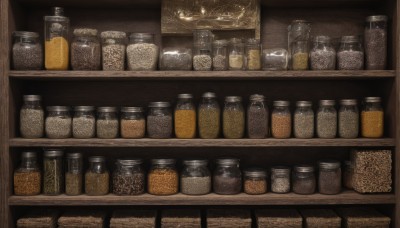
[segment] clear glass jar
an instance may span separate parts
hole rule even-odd
[[[379,97],[367,97],[364,99],[363,108],[361,114],[361,133],[362,137],[371,138],[379,138],[383,137],[384,129],[384,112],[381,105],[381,98]]]
[[[193,33],[193,69],[197,71],[207,71],[211,70],[212,64],[211,51],[212,53],[212,38],[213,38],[212,34],[210,30],[194,30]]]
[[[53,14],[52,16],[44,16],[45,28],[45,66],[46,70],[67,70],[69,63],[69,41],[68,43],[69,35],[69,18],[64,16],[64,10],[61,6],[52,8]]]
[[[79,70],[83,71],[87,70],[91,70],[93,71],[101,69],[101,54],[100,41],[98,37],[98,30],[89,28],[80,28],[74,30],[73,35],[74,33],[74,39],[71,45],[71,66],[73,70]]]
[[[102,45],[102,66],[104,71],[122,71],[125,69],[126,47],[126,33],[119,31],[105,31],[101,33]]]
[[[248,137],[251,138],[258,139],[265,138],[268,136],[269,124],[268,122],[269,118],[268,111],[268,107],[265,101],[265,97],[262,95],[255,94],[250,96],[250,99],[247,111],[247,129]]]
[[[310,101],[298,101],[296,104],[296,109],[294,115],[294,135],[296,138],[300,138],[304,139],[311,138],[314,136],[314,112],[312,109],[312,102]]]
[[[118,159],[116,162],[116,169],[113,174],[113,182],[112,180],[113,188],[113,193],[117,195],[139,195],[144,193],[145,189],[145,172],[143,168],[142,169],[143,160],[139,159]]]
[[[118,137],[119,130],[119,126],[118,111],[116,107],[98,107],[97,110],[97,118],[96,122],[97,136],[98,138],[109,139],[113,139]]]
[[[340,107],[338,115],[338,131],[339,137],[344,138],[357,138],[359,134],[359,112],[357,102],[357,100],[353,99],[344,99],[340,101]]]
[[[291,56],[292,66],[292,70],[308,70],[309,68],[309,58],[308,41],[297,41],[292,44],[292,51]]]
[[[14,31],[13,34],[14,41],[12,49],[12,65],[14,70],[41,70],[43,67],[43,52],[41,43],[39,41],[39,34],[35,32],[21,31]]]
[[[316,181],[315,170],[313,166],[305,165],[298,165],[294,167],[293,171],[292,182],[293,188],[293,192],[297,194],[301,194],[305,195],[312,194],[315,192],[316,186]]]
[[[187,48],[164,48],[161,54],[160,59],[160,70],[177,70],[188,71],[192,70],[192,50]]]
[[[66,157],[67,161],[67,165],[65,175],[65,191],[66,195],[78,195],[82,194],[83,184],[83,167],[82,154],[80,153],[69,153]]]
[[[148,174],[148,193],[154,195],[172,195],[178,193],[179,189],[179,179],[178,172],[175,166],[177,160],[173,159],[151,159],[151,166],[150,170]]]
[[[244,44],[241,39],[236,38],[232,38],[230,41],[229,46],[229,53],[228,58],[229,66],[229,70],[243,70],[244,68],[245,61],[244,52]]]
[[[206,45],[211,46],[213,38],[213,35],[211,31],[210,30],[202,29],[196,29],[194,30],[193,31],[193,43],[195,44]]]
[[[99,156],[91,156],[93,157],[89,157],[89,167],[85,175],[85,193],[90,196],[94,196],[105,195],[109,193],[110,176],[105,163],[106,160],[105,157]]]
[[[14,194],[18,196],[26,196],[39,195],[41,192],[41,173],[37,161],[37,152],[23,152],[21,156],[21,162],[19,167],[14,172],[13,182],[14,190]]]
[[[228,42],[227,40],[215,40],[213,43],[213,70],[216,71],[223,71],[228,70],[228,52],[227,48]]]
[[[295,52],[293,52],[293,49],[295,49],[297,45],[294,44],[299,41],[305,42],[307,43],[306,45],[308,46],[308,42],[310,38],[311,28],[311,23],[305,20],[293,20],[289,26],[288,27],[288,52],[291,58]],[[291,60],[290,66],[292,70],[293,65]],[[304,57],[299,57],[299,59],[304,59]]]
[[[120,125],[121,133],[121,137],[123,138],[127,138],[134,139],[143,138],[145,135],[146,126],[146,122],[144,112],[144,108],[140,107],[122,107],[121,110]]]
[[[50,149],[44,151],[43,164],[43,195],[58,195],[62,193],[64,185],[63,170],[63,156],[64,152],[60,149]]]
[[[340,47],[337,53],[337,62],[338,70],[363,70],[364,68],[364,52],[362,44],[359,37],[357,36],[342,36],[341,40]]]
[[[351,189],[353,189],[353,183],[354,167],[351,161],[347,160],[344,163],[345,166],[344,167],[343,184],[346,188]]]
[[[159,56],[159,50],[158,46],[154,42],[154,34],[146,33],[132,33],[129,37],[129,44],[126,51],[127,55],[128,70],[145,71],[153,71],[157,69],[157,65]]]
[[[290,178],[290,174],[291,170],[290,167],[280,166],[276,166],[271,168],[271,191],[275,193],[286,193],[290,192],[291,186]]]
[[[169,102],[151,102],[149,105],[149,110],[147,118],[147,132],[149,137],[152,138],[171,138],[173,129],[171,105]]]
[[[23,138],[39,138],[43,137],[44,133],[44,113],[43,109],[41,105],[41,100],[42,102],[41,96],[37,95],[24,95],[23,99],[24,101],[23,105],[20,111],[20,133]]]
[[[290,107],[290,102],[288,101],[274,101],[273,104],[273,110],[271,116],[271,131],[272,137],[282,139],[289,138],[291,137],[292,125],[292,119],[290,110],[289,105]]]
[[[319,193],[331,195],[340,193],[342,188],[342,182],[341,163],[337,161],[331,160],[333,161],[320,161],[319,164],[319,178],[318,182],[319,186]]]
[[[75,113],[73,118],[72,125],[73,137],[75,138],[84,139],[91,138],[95,137],[96,130],[95,129],[96,125],[95,108],[94,106],[78,106],[74,107],[74,109]]]
[[[242,138],[244,137],[245,125],[245,116],[244,109],[242,103],[242,98],[238,96],[229,96],[225,97],[225,106],[223,112],[223,134],[225,138],[230,139],[237,139]]]
[[[55,139],[59,139],[70,138],[72,134],[72,119],[70,113],[70,108],[66,106],[49,106],[45,109],[47,109],[47,115],[45,123],[45,128],[46,136],[49,138]]]
[[[193,102],[193,94],[179,94],[177,103],[175,109],[174,113],[175,135],[177,138],[186,139],[195,138],[196,134],[196,110],[195,106]]]
[[[314,70],[335,70],[336,64],[336,51],[333,46],[331,42],[331,38],[328,36],[316,36],[314,42],[313,48],[310,52],[310,61],[311,69]]]
[[[387,63],[387,25],[388,17],[384,15],[377,15],[375,16],[370,16],[366,18],[366,21],[364,33],[364,38],[365,56],[366,56],[365,60],[366,70],[385,70]]]
[[[337,133],[337,112],[335,108],[335,101],[333,100],[320,100],[319,103],[319,108],[317,112],[316,125],[316,132],[318,137],[321,138],[335,138]]]
[[[242,174],[239,166],[240,160],[233,158],[222,158],[216,160],[216,167],[214,171],[213,178],[213,188],[215,193],[223,195],[232,195],[241,193],[242,181]]]
[[[278,70],[276,71],[282,70],[286,70],[288,69],[289,57],[288,51],[285,49],[279,48],[275,48],[273,49],[264,49],[262,53],[263,70]]]
[[[267,191],[267,174],[266,170],[259,168],[252,168],[244,170],[244,185],[243,189],[246,194],[255,195],[265,194]]]
[[[199,105],[198,110],[198,119],[199,137],[205,139],[213,139],[218,138],[220,131],[220,107],[216,98],[216,94],[211,92],[207,92],[202,95],[202,100]]]
[[[208,160],[183,160],[183,167],[180,179],[181,187],[181,193],[189,195],[203,195],[207,194],[211,192],[211,174],[207,166],[208,164]]]
[[[255,38],[251,38],[246,41],[246,49],[245,47],[246,54],[246,58],[245,63],[246,61],[246,70],[260,70],[261,68],[261,47],[260,40],[254,39]]]

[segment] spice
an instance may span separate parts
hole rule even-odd
[[[69,52],[69,45],[67,40],[63,37],[55,37],[45,41],[45,66],[47,70],[67,70],[68,68]]]
[[[48,195],[56,195],[61,194],[63,186],[63,177],[62,158],[61,160],[62,152],[61,155],[57,155],[57,157],[45,157],[43,164],[43,194]],[[54,152],[52,151],[47,151],[50,152]]]
[[[227,195],[237,194],[241,192],[242,181],[240,177],[234,177],[219,175],[215,175],[213,180],[213,184],[214,192],[218,194]]]
[[[332,161],[328,161],[326,162],[320,162],[319,165],[319,178],[318,182],[319,186],[319,193],[332,195],[333,194],[339,194],[341,190],[342,186],[342,175],[340,166],[341,166],[340,162]]]
[[[128,46],[126,52],[127,52],[128,66],[129,70],[141,70],[145,71],[152,70],[156,70],[157,66],[158,56],[159,58],[159,52],[158,48],[155,44],[151,43],[134,43],[129,45]]]
[[[199,134],[200,138],[209,139],[219,138],[218,137],[220,129],[220,110],[217,108],[204,108],[200,107],[198,112],[199,112],[198,122],[199,128]]]
[[[366,66],[366,70],[383,70],[386,68],[387,46],[387,34],[386,29],[370,27],[365,30],[364,36],[365,38],[365,44]]]
[[[285,177],[278,177],[273,180],[271,180],[271,191],[275,193],[286,193],[290,191],[290,179]]]
[[[73,173],[67,172],[65,176],[65,191],[66,195],[80,195],[82,192],[82,174],[80,173]]]
[[[232,139],[242,138],[244,134],[244,130],[245,120],[244,113],[242,110],[238,110],[226,109],[223,112],[223,133],[225,138]]]
[[[151,170],[148,175],[148,193],[155,195],[169,195],[176,194],[178,191],[179,181],[177,172],[175,170],[168,168],[158,168]]]
[[[146,124],[144,119],[140,119],[136,120],[132,119],[122,119],[121,122],[121,136],[124,138],[133,138],[131,139],[143,138],[145,134],[145,130]]]
[[[108,139],[117,138],[118,136],[119,126],[119,121],[116,119],[98,119],[96,123],[97,133],[97,137],[100,138]]]
[[[54,116],[50,117],[50,116],[46,118],[45,127],[46,134],[48,138],[59,139],[72,137],[71,136],[72,130],[71,132],[72,125],[71,127],[72,122],[71,118],[65,118]]]
[[[319,138],[334,138],[336,137],[337,127],[337,115],[336,111],[332,112],[328,111],[319,111],[317,114],[317,134]]]
[[[244,182],[244,192],[251,195],[263,194],[267,192],[267,183],[265,179],[246,179]]]
[[[170,138],[172,133],[172,117],[168,115],[169,116],[148,116],[147,119],[147,128],[148,134],[150,138]]]
[[[242,54],[230,54],[229,57],[229,66],[230,70],[242,70],[243,68],[244,61],[242,60],[244,59]]]
[[[338,124],[338,128],[339,136],[343,138],[355,138],[358,136],[359,132],[359,113],[352,110],[341,110],[339,111]]]
[[[44,112],[43,110],[26,108],[22,108],[20,114],[20,131],[23,138],[39,138],[43,137],[44,131]]]
[[[361,132],[363,137],[376,138],[378,138],[383,136],[383,121],[384,116],[383,115],[383,111],[362,111],[361,116]]]
[[[197,55],[193,56],[193,66],[194,70],[199,71],[206,71],[211,70],[212,62],[211,56],[210,55],[200,54],[202,55]]]
[[[125,55],[125,45],[119,44],[109,44],[107,45],[102,47],[102,48],[103,70],[108,71],[123,71],[124,69]]]
[[[272,136],[275,138],[289,138],[291,135],[291,117],[290,113],[288,114],[280,114],[274,113],[272,114],[271,123],[272,127],[271,128]]]
[[[222,71],[227,70],[228,67],[227,66],[226,56],[224,55],[217,55],[213,57],[213,70],[216,71]]]
[[[41,70],[43,66],[43,55],[42,46],[38,43],[32,43],[34,44],[21,42],[17,41],[19,42],[14,43],[12,51],[13,56],[12,54],[13,68],[16,70]]]
[[[95,122],[96,122],[94,117],[82,116],[80,117],[75,117],[74,116],[72,125],[73,131],[73,137],[82,139],[83,138],[93,138],[95,135]]]
[[[315,192],[316,184],[316,179],[314,173],[314,168],[313,166],[303,165],[298,165],[294,167],[293,177],[292,178],[293,192],[297,194],[301,194],[305,195],[308,194],[312,194]]]
[[[85,194],[95,196],[100,195],[104,195],[108,194],[109,190],[109,175],[108,171],[106,171],[102,173],[97,173],[89,171],[85,174]]]
[[[195,110],[189,109],[191,110],[176,110],[174,116],[175,120],[175,134],[177,138],[193,138],[195,137],[196,129],[196,114]]]
[[[41,190],[41,175],[40,171],[36,170],[32,170],[34,171],[17,172],[19,171],[14,172],[14,193],[15,195],[24,196],[36,195],[40,194]]]
[[[253,138],[257,139],[264,138],[267,136],[268,132],[268,113],[265,107],[251,106],[248,108],[247,115],[247,129],[249,138]]]
[[[308,68],[308,53],[302,52],[297,52],[299,53],[295,53],[292,57],[292,65],[293,70],[307,70]]]
[[[185,194],[192,195],[202,195],[207,194],[210,192],[211,186],[211,178],[210,176],[200,177],[191,177],[187,176],[181,178],[181,192]]]
[[[261,68],[261,53],[259,49],[251,49],[253,50],[248,50],[247,55],[247,69],[250,70],[260,70]]]
[[[364,69],[364,53],[361,51],[347,50],[345,51],[340,51],[337,53],[338,69],[341,70],[360,70]]]
[[[144,193],[145,183],[145,178],[144,174],[140,172],[129,173],[123,173],[123,170],[122,172],[118,172],[114,174],[113,179],[113,193],[117,195],[138,195]]]
[[[311,111],[312,112],[295,113],[294,118],[294,136],[297,138],[312,138],[314,135],[314,113]]]
[[[336,52],[332,49],[330,48],[326,50],[320,49],[319,49],[311,51],[310,55],[311,67],[312,70],[334,70],[336,65]]]

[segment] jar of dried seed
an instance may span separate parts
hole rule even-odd
[[[366,18],[365,28],[364,33],[364,42],[366,61],[365,65],[367,70],[385,70],[387,63],[387,25],[388,17],[384,15],[377,15],[373,16],[370,16]]]
[[[318,182],[319,186],[319,193],[323,194],[327,194],[331,195],[340,193],[342,188],[342,182],[341,163],[338,161],[333,161],[335,160],[329,161],[320,161],[319,164],[319,178]]]
[[[149,137],[152,138],[171,138],[172,134],[173,126],[172,119],[171,104],[168,102],[151,102],[149,105],[149,112],[147,118],[147,132]]]
[[[305,195],[314,193],[316,188],[316,177],[314,171],[315,171],[313,166],[305,165],[298,165],[294,167],[292,181],[293,188],[293,192],[297,194],[301,194]]]
[[[43,137],[44,133],[44,113],[43,109],[41,105],[41,96],[37,95],[25,95],[23,98],[24,102],[21,108],[20,113],[20,133],[23,138],[39,138]]]
[[[179,189],[179,180],[178,173],[175,166],[176,162],[176,159],[151,159],[151,166],[150,170],[148,174],[148,193],[154,195],[172,195],[178,193]]]
[[[292,48],[291,58],[292,64],[292,69],[295,70],[308,70],[309,68],[309,58],[308,41],[297,41],[293,43]]]
[[[268,115],[268,108],[265,101],[265,97],[262,95],[255,94],[250,96],[250,102],[247,111],[247,127],[248,137],[251,138],[258,139],[265,138],[267,137],[269,128],[268,123],[269,116]]]
[[[229,66],[229,70],[243,70],[244,68],[245,61],[244,52],[244,44],[241,39],[236,38],[232,38],[230,41],[229,46],[229,53],[228,58]]]
[[[97,119],[96,123],[97,135],[98,138],[109,139],[113,139],[118,137],[119,130],[119,126],[118,111],[116,107],[100,107],[98,108],[97,109]]]
[[[289,110],[290,102],[288,101],[274,101],[273,104],[274,107],[271,116],[271,132],[273,137],[281,139],[290,138],[292,129],[292,119],[290,109]]]
[[[213,70],[216,71],[223,71],[228,70],[228,53],[227,49],[228,41],[226,40],[215,40],[213,43]]]
[[[129,37],[129,44],[126,51],[127,55],[128,69],[130,70],[143,71],[149,71],[157,69],[157,65],[159,54],[159,50],[158,46],[154,42],[154,34],[146,33],[132,33]]]
[[[184,160],[183,163],[184,167],[183,167],[180,179],[181,181],[181,193],[189,195],[202,195],[207,194],[211,192],[211,175],[209,170],[207,166],[209,161],[205,160]]]
[[[213,139],[218,138],[220,131],[220,107],[216,98],[216,94],[211,92],[207,92],[202,95],[202,100],[199,105],[198,110],[198,122],[199,134],[200,138],[207,139]]]
[[[109,172],[107,169],[105,162],[105,157],[99,156],[92,156],[94,157],[89,157],[89,168],[86,173],[85,176],[85,193],[90,196],[94,196],[105,195],[109,193]]]
[[[225,138],[232,139],[236,139],[243,138],[244,134],[245,126],[245,116],[244,109],[242,103],[242,98],[238,96],[227,96],[225,99],[225,106],[223,112],[223,133]]]
[[[338,115],[338,131],[339,137],[344,138],[357,138],[359,134],[359,111],[357,105],[357,100],[353,99],[344,99],[340,101],[340,107]]]
[[[102,65],[104,71],[123,71],[125,68],[125,62],[126,40],[126,33],[119,31],[105,31],[101,33],[102,45]]]
[[[43,194],[48,195],[58,195],[62,193],[64,185],[63,164],[63,150],[59,149],[50,149],[44,151],[43,166]]]
[[[313,70],[335,70],[336,64],[336,52],[332,45],[330,36],[316,36],[314,41],[314,45],[313,48],[310,52],[310,56],[311,68]]]
[[[48,106],[47,109],[47,115],[45,123],[45,131],[48,138],[57,139],[59,139],[70,138],[72,134],[72,119],[70,113],[70,108],[66,106]]]
[[[337,62],[338,70],[363,70],[364,68],[364,51],[362,45],[358,36],[342,36],[339,50],[337,53]]]
[[[296,104],[297,107],[294,114],[294,135],[296,138],[300,138],[304,139],[311,138],[314,136],[314,113],[312,109],[312,102],[310,101],[298,101]]]
[[[74,29],[73,35],[74,33],[74,39],[71,45],[71,66],[73,70],[101,70],[101,53],[100,42],[98,38],[98,33],[97,29],[85,28]]]
[[[214,192],[218,194],[225,195],[232,195],[241,193],[242,183],[242,174],[239,167],[240,163],[239,159],[231,158],[221,158],[216,160],[216,167],[214,171],[213,178],[213,184]]]
[[[259,168],[252,168],[244,170],[244,192],[247,194],[254,195],[265,194],[267,191],[267,174],[266,170]]]
[[[319,103],[319,108],[317,112],[316,127],[316,132],[318,137],[321,138],[335,138],[337,133],[337,113],[335,107],[335,101],[333,100],[320,100]]]
[[[142,167],[143,160],[139,159],[118,159],[116,163],[116,169],[113,174],[113,193],[117,195],[139,195],[144,193],[145,189],[145,175],[144,171]]]
[[[211,56],[212,46],[212,34],[210,30],[205,30],[199,29],[193,31],[193,69],[197,71],[207,71],[211,70],[212,66],[212,60]]]
[[[20,196],[26,196],[37,195],[41,193],[41,173],[37,161],[37,152],[23,152],[21,156],[21,162],[19,167],[14,172],[14,182],[13,180],[14,188],[14,194]]]
[[[290,192],[291,186],[290,178],[290,174],[291,170],[290,167],[280,166],[276,166],[271,168],[271,191],[275,193],[286,193]]]
[[[361,114],[361,134],[363,137],[372,138],[380,138],[383,136],[384,128],[384,113],[381,104],[381,98],[379,97],[366,97],[364,100],[363,108]]]
[[[84,139],[91,138],[95,137],[95,132],[96,134],[95,127],[96,123],[95,112],[94,114],[95,107],[93,106],[77,106],[73,108],[75,112],[72,123],[73,135],[74,138]]]
[[[80,153],[70,153],[66,155],[67,163],[67,164],[65,176],[65,191],[66,195],[78,195],[82,194],[83,184],[83,169],[82,154]]]
[[[43,51],[42,46],[39,41],[39,34],[35,32],[20,31],[16,31],[13,33],[14,41],[12,51],[12,65],[14,70],[41,70],[43,67]]]
[[[251,38],[247,40],[246,41],[246,49],[245,47],[246,55],[246,61],[245,59],[246,65],[246,70],[260,70],[261,68],[261,47],[260,40],[254,39],[255,38]]]
[[[344,163],[344,168],[343,183],[345,187],[349,189],[353,189],[353,183],[354,167],[351,161],[347,160]]]
[[[121,132],[121,137],[123,138],[127,138],[134,139],[143,138],[145,134],[146,124],[146,122],[144,114],[144,108],[140,107],[124,107],[122,108],[121,109],[120,126]]]
[[[189,94],[179,94],[177,104],[175,108],[174,117],[175,131],[175,135],[177,138],[181,138],[186,139],[195,138],[196,132],[196,111],[195,107],[193,103],[193,95]]]

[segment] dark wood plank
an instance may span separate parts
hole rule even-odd
[[[400,78],[399,80],[400,74],[400,27],[398,22],[400,15],[400,1],[393,1],[394,3],[393,5],[389,5],[394,12],[393,19],[393,35],[392,35],[397,42],[394,46],[393,51],[393,56],[395,59],[396,73],[395,88],[395,94],[393,104],[395,107],[396,128],[395,132],[396,138],[396,144],[394,168],[394,178],[395,182],[394,187],[396,194],[397,202],[395,206],[394,212],[392,214],[394,217],[393,227],[400,227],[400,166],[400,98],[399,100],[400,94]]]

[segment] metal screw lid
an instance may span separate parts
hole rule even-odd
[[[239,96],[226,96],[225,98],[225,102],[241,102],[242,100],[243,99]]]
[[[250,96],[250,101],[264,101],[265,100],[265,96],[263,95],[255,94]]]
[[[203,93],[202,97],[205,98],[216,98],[216,94],[212,92],[206,92],[204,93]]]
[[[52,112],[66,112],[70,111],[70,107],[66,106],[48,106],[46,109],[47,111]]]
[[[92,156],[88,158],[89,162],[94,163],[105,162],[105,160],[106,160],[104,156]]]
[[[121,110],[121,112],[128,113],[126,112],[133,113],[144,112],[144,108],[142,107],[122,107]]]
[[[315,42],[330,42],[331,40],[332,39],[328,36],[323,35],[319,36],[316,36],[314,39]]]
[[[208,160],[202,159],[191,159],[189,160],[184,160],[183,163],[184,165],[191,166],[207,166],[208,164]]]
[[[151,162],[152,165],[174,165],[176,164],[176,160],[174,159],[167,159],[159,158],[157,159],[152,159]]]
[[[178,94],[178,99],[192,99],[193,97],[193,95],[191,94]]]
[[[296,104],[297,107],[311,107],[312,106],[312,102],[310,101],[297,101]]]
[[[41,99],[42,99],[40,95],[24,95],[23,97],[24,101],[41,101]]]
[[[24,158],[37,158],[37,153],[32,151],[24,151],[26,152],[22,152],[21,157]]]
[[[68,153],[66,157],[69,158],[74,159],[78,159],[82,158],[82,153]]]
[[[278,100],[280,101],[275,101],[273,102],[273,106],[278,107],[286,107],[290,105],[290,102],[288,101],[284,101]]]
[[[48,149],[44,151],[44,156],[47,157],[58,157],[63,156],[64,152],[63,153],[63,149]]]
[[[119,110],[115,107],[98,107],[97,110],[97,112],[107,112],[105,113],[110,112],[116,112]]]
[[[319,168],[321,169],[325,169],[332,170],[337,169],[341,167],[341,163],[339,161],[333,160],[324,160],[326,161],[322,161],[318,162]]]
[[[166,108],[171,106],[170,102],[151,102],[150,104],[149,102],[149,107],[152,108]]]
[[[216,159],[215,163],[219,165],[238,165],[240,164],[240,160],[235,158],[218,158],[220,159]]]
[[[272,167],[271,168],[271,173],[278,174],[290,174],[291,168],[286,166],[274,166]]]
[[[90,112],[95,110],[95,107],[93,106],[75,106],[74,109],[74,111],[79,112],[79,111],[84,112]]]
[[[334,106],[336,104],[335,100],[320,100],[319,102],[320,106]]]
[[[385,15],[371,15],[373,16],[368,16],[366,19],[367,22],[377,22],[384,21],[384,22],[388,21],[388,17]]]
[[[305,173],[314,172],[315,170],[315,168],[313,166],[309,165],[297,165],[294,167],[294,171],[300,173]]]
[[[125,166],[132,166],[139,165],[143,164],[143,160],[141,159],[117,159],[116,162],[116,164],[119,164]]]
[[[247,177],[259,178],[266,177],[267,175],[267,171],[265,169],[259,168],[248,168],[250,169],[245,169],[244,172],[244,176]]]
[[[364,100],[366,102],[376,103],[381,102],[381,97],[365,97]]]
[[[340,99],[340,104],[343,105],[357,105],[357,100],[355,99],[342,99],[341,101]]]
[[[35,32],[25,31],[14,31],[13,34],[14,37],[30,38],[37,38],[39,37],[39,33]]]
[[[360,39],[359,36],[355,36],[354,35],[350,36],[342,36],[341,38],[341,42],[346,43],[355,42],[359,42]]]
[[[154,34],[150,33],[131,33],[129,37],[131,39],[152,39],[154,36]]]

